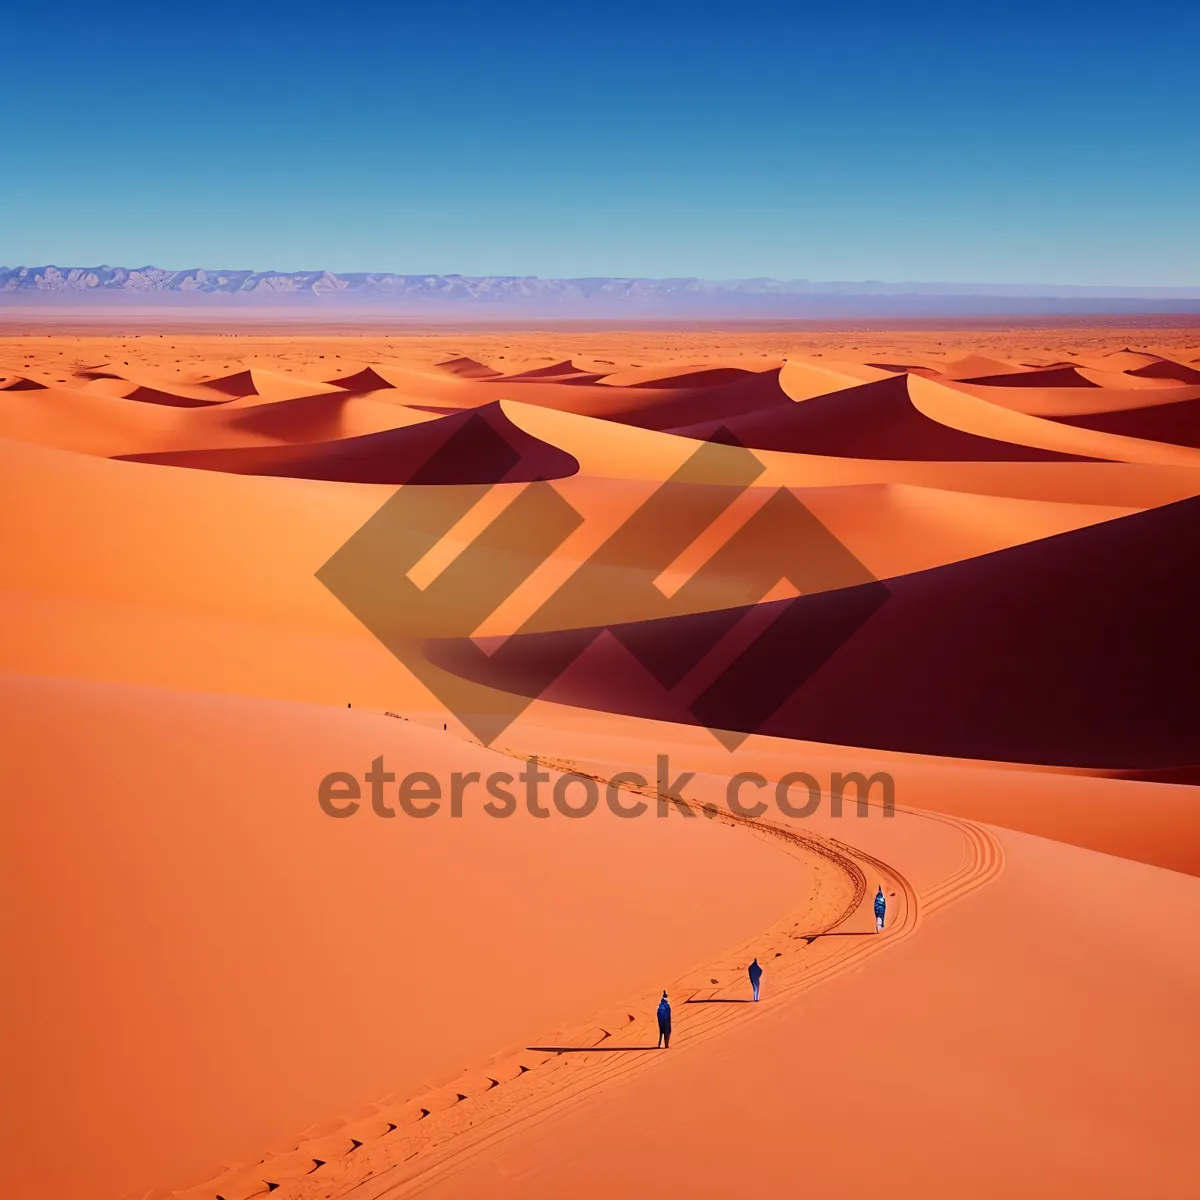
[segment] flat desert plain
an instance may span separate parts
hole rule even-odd
[[[861,328],[277,330],[25,328],[0,338],[2,760],[5,774],[3,1194],[27,1200],[472,1197],[786,1196],[1194,1198],[1200,1175],[1200,796],[1200,329],[1182,322]],[[674,1009],[671,1046],[658,1050],[655,1010],[664,989]],[[765,971],[757,1005],[746,975],[753,958]]]

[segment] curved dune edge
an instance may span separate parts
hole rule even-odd
[[[355,483],[438,485],[496,484],[561,478],[578,473],[579,461],[561,449],[532,437],[511,422],[498,404],[329,442],[182,451],[117,456],[122,460],[229,473]]]
[[[923,754],[1098,769],[1152,770],[1192,764],[1197,741],[1191,712],[1159,684],[1195,658],[1194,613],[1200,605],[1200,562],[1193,551],[1199,497],[911,575],[699,614],[514,635],[486,656],[470,638],[430,640],[426,656],[443,669],[492,688],[571,705],[725,730]],[[698,679],[691,667],[698,647],[711,652]]]
[[[954,400],[935,395],[932,401],[916,387],[917,378],[904,374],[815,397],[789,407],[775,408],[673,428],[671,432],[691,438],[744,446],[748,448],[844,458],[917,461],[1071,461],[1088,457],[1030,443],[1018,423],[1017,436],[995,437],[970,427],[974,423],[960,412]]]
[[[415,1096],[390,1096],[345,1120],[323,1121],[285,1153],[234,1168],[198,1186],[169,1194],[175,1200],[243,1200],[276,1192],[282,1200],[307,1200],[348,1192],[366,1181],[396,1197],[427,1186],[470,1156],[530,1123],[570,1109],[585,1090],[621,1084],[664,1061],[654,1048],[653,1016],[658,988],[605,1009],[583,1025],[560,1029],[521,1050],[504,1052]],[[674,1010],[674,1047],[702,1045],[728,1032],[753,1014],[736,1007],[745,990],[744,965],[754,956],[767,968],[771,997],[791,999],[855,969],[914,935],[924,917],[990,884],[1004,868],[1001,842],[984,827],[952,817],[922,813],[919,818],[941,824],[957,833],[963,852],[935,885],[921,894],[901,871],[866,852],[798,825],[746,817],[690,800],[686,807],[713,820],[775,841],[788,853],[822,872],[832,886],[820,899],[786,915],[762,933],[666,985]],[[882,885],[889,897],[890,919],[887,937],[873,937],[872,892],[868,882]],[[609,784],[609,775],[556,759],[547,766]],[[653,787],[622,787],[623,791],[666,802]]]
[[[1065,431],[1060,423],[1013,411],[927,380],[912,377],[911,392],[914,405],[931,418],[951,427],[1013,443],[1091,459],[1200,467],[1200,453],[1184,447],[1176,447],[1113,434],[1082,429]]]
[[[1053,418],[1061,423],[1109,434],[1196,449],[1200,449],[1200,398],[1171,400],[1163,403],[1135,408],[1077,415],[1061,415]]]

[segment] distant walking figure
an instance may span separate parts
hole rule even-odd
[[[878,888],[874,903],[874,912],[876,920],[877,932],[882,931],[884,927],[886,910],[886,901],[882,889],[881,884]]]
[[[657,1016],[659,1032],[658,1048],[669,1048],[671,1033],[671,1010],[668,1000],[666,991],[664,991],[657,1010]]]
[[[755,958],[750,965],[748,969],[749,978],[752,986],[753,999],[756,1003],[759,999],[760,983],[763,972],[763,970]]]

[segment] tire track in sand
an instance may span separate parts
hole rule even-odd
[[[170,1194],[176,1200],[245,1200],[270,1194],[277,1200],[395,1200],[425,1191],[498,1141],[551,1120],[557,1111],[591,1093],[616,1086],[655,1063],[657,989],[605,1011],[584,1026],[562,1029],[524,1049],[510,1050],[415,1097],[393,1095],[348,1118],[338,1118],[314,1128],[289,1152],[232,1168],[201,1186]],[[684,800],[685,805],[713,820],[740,826],[815,868],[813,892],[805,906],[739,946],[668,984],[676,1008],[672,1052],[685,1053],[763,1011],[743,1001],[746,963],[755,956],[765,965],[764,1000],[797,995],[855,968],[915,933],[924,916],[987,884],[1004,866],[1000,844],[988,829],[948,815],[904,809],[905,815],[952,826],[963,840],[963,858],[955,871],[921,896],[897,868],[843,841]],[[883,936],[875,935],[867,874],[884,884],[892,922]],[[546,767],[609,782],[569,762],[545,760]],[[658,801],[660,793],[649,787],[625,787]]]

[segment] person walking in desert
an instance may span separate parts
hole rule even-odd
[[[874,912],[876,920],[876,931],[881,932],[884,928],[886,909],[886,901],[881,885],[877,888],[877,893],[874,902]]]
[[[659,1032],[658,1048],[669,1048],[671,1033],[671,1009],[665,989],[657,1010],[657,1016]]]
[[[748,969],[748,974],[752,987],[753,999],[756,1003],[759,999],[760,983],[763,972],[763,970],[755,958],[750,965]]]

